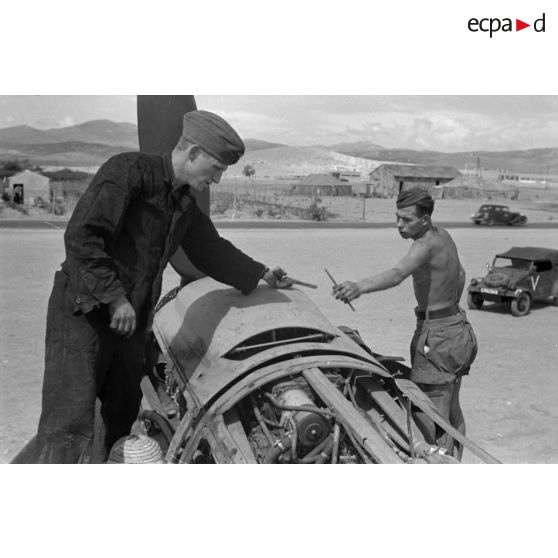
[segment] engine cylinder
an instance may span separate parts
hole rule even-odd
[[[309,411],[284,411],[282,418],[283,420],[290,416],[296,425],[298,441],[302,446],[315,446],[324,440],[329,433],[331,428],[329,423],[325,416]],[[299,388],[288,388],[278,395],[278,399],[281,404],[285,406],[315,406],[315,404],[305,392],[305,391]]]

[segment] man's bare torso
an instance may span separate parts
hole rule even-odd
[[[433,226],[420,238],[415,240],[411,250],[416,249],[420,244],[428,250],[428,260],[412,273],[415,296],[417,301],[419,310],[436,310],[448,307],[458,302],[459,290],[459,279],[461,266],[458,256],[456,247],[454,242],[446,230]]]

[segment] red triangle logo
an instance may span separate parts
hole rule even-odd
[[[519,31],[528,27],[530,27],[530,24],[524,22],[518,19],[516,19],[516,31]]]

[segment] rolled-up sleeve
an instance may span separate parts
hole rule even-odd
[[[183,249],[191,261],[200,271],[218,281],[236,288],[246,294],[255,289],[265,270],[265,265],[253,259],[234,246],[231,242],[221,237],[218,233],[210,219],[199,208],[194,207],[192,220],[181,243]]]
[[[107,161],[99,170],[86,191],[79,201],[69,222],[64,236],[68,261],[77,277],[76,309],[87,312],[102,303],[106,304],[126,293],[117,273],[115,263],[108,253],[108,249],[112,241],[119,233],[132,195],[129,185],[129,172],[126,157],[116,156]]]

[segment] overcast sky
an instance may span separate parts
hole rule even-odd
[[[285,96],[229,96],[195,96],[198,108],[216,112],[228,119],[244,138],[254,138],[291,145],[332,144],[342,142],[369,141],[390,148],[430,149],[448,152],[463,151],[523,149],[541,147],[558,147],[558,96],[328,96],[293,95]],[[24,124],[43,129],[67,126],[95,119],[108,119],[119,122],[136,122],[136,96],[59,96],[42,95],[38,96],[0,96],[0,128]]]

